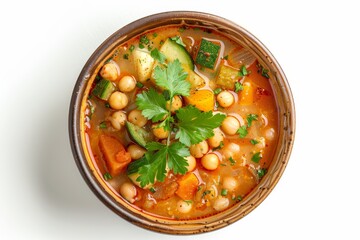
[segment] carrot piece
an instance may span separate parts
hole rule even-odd
[[[179,186],[176,192],[175,192],[178,196],[184,200],[189,200],[193,198],[197,190],[199,184],[199,180],[198,179],[194,173],[190,172],[181,177],[177,182],[178,182]]]
[[[240,105],[251,105],[253,103],[254,99],[254,89],[251,83],[249,82],[245,82],[243,85],[243,89],[239,94],[239,101]]]
[[[127,165],[131,162],[131,158],[130,153],[127,152],[124,147],[116,138],[109,136],[105,135],[101,135],[99,139],[99,146],[101,151],[103,155],[108,169],[111,175],[114,176],[118,175],[122,170],[126,168]]]
[[[214,94],[212,91],[208,90],[197,90],[199,91],[194,91],[190,93],[190,96],[186,97],[185,98],[186,103],[192,105],[193,105],[197,108],[202,111],[212,111],[214,107],[214,101],[215,99]]]

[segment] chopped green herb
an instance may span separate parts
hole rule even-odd
[[[110,108],[110,106],[109,102],[105,102],[105,106],[106,108]]]
[[[248,121],[247,126],[250,127],[251,127],[252,123],[254,120],[258,120],[258,115],[254,114],[248,114],[247,117],[247,123]]]
[[[230,164],[232,166],[237,162],[231,157],[229,158]]]
[[[242,198],[239,194],[239,196],[237,196],[235,200],[238,202],[239,202],[243,199]]]
[[[219,165],[224,166],[228,166],[226,164],[222,163]]]
[[[261,64],[257,64],[258,69],[258,73],[261,73],[262,76],[268,79],[270,78],[269,73],[268,75],[269,70],[264,68]]]
[[[106,172],[103,176],[103,178],[107,181],[112,179],[112,177],[110,173]]]
[[[242,90],[243,90],[243,85],[239,82],[235,82],[235,92],[237,93]]]
[[[148,190],[150,190],[150,192],[155,193],[157,191],[152,187]]]
[[[136,85],[136,87],[141,88],[145,85],[140,82],[137,82]]]
[[[131,53],[134,49],[135,51],[135,46],[133,45],[132,44],[129,48],[129,49]]]
[[[228,60],[228,55],[227,55],[223,57],[223,59]]]
[[[186,47],[186,46],[183,42],[180,36],[177,36],[169,38],[174,41],[178,44],[184,47]]]
[[[213,91],[215,95],[219,94],[222,90],[221,88],[217,88]]]
[[[255,145],[259,143],[259,141],[255,139],[251,139],[250,142],[252,145]]]
[[[156,38],[158,35],[155,31],[153,34],[153,38]]]
[[[228,190],[226,189],[222,189],[221,191],[221,195],[224,196],[226,196],[228,194]]]
[[[268,169],[262,168],[261,168],[257,170],[257,174],[260,179],[266,174],[267,170]]]
[[[151,51],[153,48],[153,46],[149,45],[148,46],[148,51]]]
[[[129,59],[129,54],[127,53],[123,55],[123,58],[127,60]]]
[[[158,43],[161,45],[165,44],[164,43],[164,40],[162,40]]]
[[[140,43],[145,44],[145,45],[149,44],[150,41],[146,35],[142,35],[140,38]]]
[[[239,129],[238,129],[236,133],[239,134],[240,139],[241,138],[245,138],[248,133],[246,125],[241,126]]]
[[[244,77],[242,76],[247,76],[249,73],[247,70],[245,65],[244,65],[240,68],[239,75],[239,76]]]
[[[255,153],[252,157],[251,160],[256,163],[260,163],[259,162],[262,158],[261,152],[259,152]]]
[[[153,58],[161,63],[164,63],[166,59],[166,56],[162,53],[156,48],[155,48],[151,51],[150,55],[151,53],[151,57],[153,57]]]
[[[105,121],[103,122],[101,122],[99,126],[102,130],[103,129],[107,128],[107,125]]]
[[[139,48],[142,49],[146,47],[141,43],[139,43]]]
[[[211,150],[215,151],[220,149],[223,148],[224,144],[224,143],[222,140],[219,145],[219,146],[216,147]]]

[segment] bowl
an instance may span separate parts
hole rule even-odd
[[[233,22],[221,17],[206,13],[189,11],[175,11],[155,14],[137,20],[123,27],[114,33],[99,46],[86,63],[76,82],[71,99],[69,115],[69,128],[70,142],[75,161],[80,172],[89,187],[100,200],[115,213],[130,222],[140,227],[158,232],[172,234],[192,234],[211,231],[222,228],[239,220],[256,208],[270,193],[276,185],[283,173],[289,160],[294,140],[295,126],[295,115],[294,104],[290,88],[285,75],[277,61],[267,48],[254,36],[242,27]],[[102,64],[112,55],[116,47],[130,39],[154,28],[167,25],[198,26],[216,30],[233,40],[240,43],[255,55],[261,64],[267,68],[272,76],[271,85],[277,101],[279,121],[279,133],[278,142],[272,162],[266,174],[255,188],[240,202],[225,211],[204,218],[185,220],[180,220],[158,217],[136,208],[134,208],[123,199],[112,192],[107,184],[99,174],[96,166],[91,160],[88,147],[86,143],[83,124],[84,120],[82,109],[85,93],[89,91],[88,82],[93,81]]]

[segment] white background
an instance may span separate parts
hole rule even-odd
[[[360,53],[360,15],[355,1],[250,1],[195,1],[147,0],[119,1],[73,1],[69,3],[42,1],[2,1],[0,9],[0,167],[0,239],[158,239],[245,239],[359,239],[360,199],[359,195],[360,149],[359,109]],[[84,182],[74,162],[69,144],[67,123],[70,98],[76,79],[89,56],[109,35],[130,22],[150,14],[172,10],[196,10],[223,16],[246,28],[264,43],[277,59],[287,76],[292,89],[296,105],[297,125],[295,144],[288,166],[277,186],[261,205],[243,219],[225,228],[210,233],[192,236],[171,236],[148,231],[130,224],[113,213],[96,198]]]

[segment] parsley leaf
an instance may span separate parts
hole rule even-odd
[[[235,82],[235,92],[237,93],[242,90],[243,90],[243,85],[239,82]]]
[[[166,174],[166,166],[176,174],[186,174],[188,164],[185,158],[190,155],[189,149],[186,146],[179,142],[174,143],[169,145],[165,145],[158,142],[151,142],[146,145],[148,151],[143,158],[140,159],[131,163],[128,168],[127,173],[130,174],[138,172],[140,176],[135,180],[140,182],[140,186],[144,187],[149,184],[154,184],[156,180],[161,182],[165,180]]]
[[[164,88],[168,90],[170,94],[170,98],[172,98],[176,95],[190,96],[190,89],[191,85],[190,84],[186,79],[188,75],[181,66],[180,60],[176,59],[175,61],[168,63],[167,68],[163,68],[159,66],[155,66],[157,67],[154,69],[154,77],[157,85]]]
[[[246,125],[241,126],[239,129],[238,129],[236,133],[239,134],[240,138],[245,138],[248,133]]]
[[[160,63],[164,63],[166,59],[166,56],[162,53],[156,48],[154,48],[150,53],[152,58],[154,58],[154,59],[159,61]]]
[[[244,77],[242,76],[247,76],[249,74],[248,70],[247,70],[245,65],[244,65],[240,68],[239,75],[239,76]]]
[[[183,42],[180,36],[176,36],[169,38],[174,41],[178,44],[184,47],[186,47],[186,46]]]
[[[251,139],[250,142],[252,145],[255,145],[259,143],[259,141],[255,139]]]
[[[212,130],[220,126],[222,122],[225,118],[225,114],[217,114],[213,115],[212,111],[206,112],[202,112],[198,109],[192,105],[188,105],[187,107],[181,108],[177,111],[176,116],[179,122],[177,126],[179,130],[175,136],[179,141],[187,146],[193,145],[213,136],[214,134]]]
[[[247,123],[248,121],[247,126],[250,127],[251,127],[252,123],[254,120],[258,120],[258,115],[254,114],[248,114],[247,117]]]
[[[259,162],[262,158],[261,152],[259,152],[255,153],[252,157],[251,160],[256,163],[260,163]]]
[[[137,94],[136,103],[139,109],[142,110],[142,115],[151,120],[155,122],[156,122],[162,119],[168,114],[168,110],[166,108],[166,101],[163,95],[159,93],[158,94],[154,88],[151,88],[147,91],[145,91],[139,94]]]

